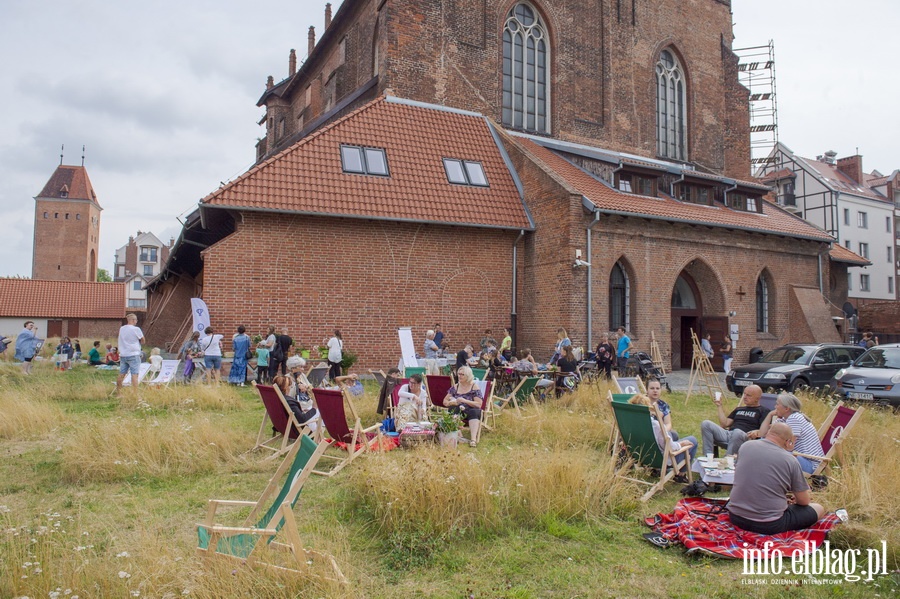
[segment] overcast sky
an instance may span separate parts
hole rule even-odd
[[[253,162],[262,109],[255,106],[270,73],[279,81],[287,75],[288,51],[295,47],[300,58],[306,55],[308,26],[313,25],[321,36],[325,1],[272,0],[263,4],[232,0],[156,0],[149,2],[86,0],[0,0],[0,206],[5,224],[0,245],[0,275],[31,275],[34,199],[59,163],[60,145],[65,144],[64,164],[81,164],[82,144],[86,146],[85,163],[102,208],[99,266],[111,271],[115,250],[138,230],[151,230],[165,241],[181,229],[177,219],[220,184],[243,173]],[[780,140],[807,158],[833,148],[841,156],[861,152],[865,170],[887,173],[900,166],[900,156],[891,148],[900,133],[892,106],[900,94],[895,64],[897,44],[890,32],[900,16],[900,4],[894,0],[871,0],[858,4],[830,1],[733,0],[737,48],[775,41]]]

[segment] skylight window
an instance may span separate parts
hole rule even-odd
[[[456,159],[444,158],[443,161],[447,178],[450,183],[462,185],[489,187],[481,162],[468,161]]]
[[[359,146],[341,145],[341,152],[342,168],[345,173],[352,173],[373,175],[380,176],[389,176],[389,172],[385,150],[380,148],[364,148]]]

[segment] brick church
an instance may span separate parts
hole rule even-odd
[[[257,162],[249,171],[205,197],[187,221],[163,272],[152,282],[145,330],[154,343],[179,343],[190,327],[189,297],[200,295],[209,306],[213,325],[225,333],[244,323],[254,334],[270,323],[285,327],[301,346],[317,345],[337,326],[364,368],[390,366],[399,356],[396,327],[411,326],[418,346],[430,326],[439,321],[454,347],[479,340],[484,329],[511,326],[517,348],[530,347],[541,360],[550,356],[558,327],[565,327],[576,345],[593,346],[618,325],[628,330],[636,347],[648,349],[652,334],[674,368],[691,366],[690,330],[712,333],[715,346],[729,330],[737,330],[736,363],[746,361],[751,347],[771,348],[786,341],[837,341],[823,284],[829,280],[831,236],[762,198],[770,190],[750,179],[748,92],[738,83],[729,0],[713,0],[497,2],[493,0],[345,0],[333,18],[328,4],[320,39],[310,27],[308,56],[300,67],[291,49],[286,79],[269,78],[258,104],[265,108],[265,136],[257,145]]]

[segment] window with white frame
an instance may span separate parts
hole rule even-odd
[[[870,291],[870,275],[866,274],[860,274],[860,291],[866,292]]]
[[[852,282],[853,278],[852,277],[852,273],[847,273],[847,281],[848,291],[852,290],[853,288]]]
[[[888,288],[888,293],[894,293],[894,278],[890,276],[887,278]]]
[[[858,228],[868,229],[867,213],[865,212],[858,212]]]
[[[762,275],[757,279],[756,288],[756,308],[757,332],[769,332],[769,295],[768,284]]]
[[[656,66],[657,98],[657,152],[659,156],[680,160],[686,160],[686,86],[683,71],[675,55],[670,50],[664,50],[661,54]]]
[[[861,242],[859,244],[859,255],[867,259],[869,258],[869,244]]]
[[[502,36],[503,59],[502,66],[502,124],[513,128],[542,132],[550,132],[549,108],[550,52],[547,29],[536,10],[528,3],[519,3],[508,13]]]
[[[846,225],[850,225],[850,210],[845,208],[843,211],[844,224]]]
[[[140,280],[137,280],[133,281],[133,290],[136,291],[141,291],[142,289],[142,283]]]
[[[610,330],[614,330],[622,326],[627,332],[631,329],[630,324],[630,282],[627,273],[621,264],[618,262],[614,265],[610,275],[609,290]]]
[[[886,216],[885,219],[886,231],[887,233],[891,233],[892,229],[891,216]]]
[[[887,246],[886,249],[887,262],[892,264],[893,260],[893,249],[891,246]]]

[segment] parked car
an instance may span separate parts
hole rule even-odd
[[[880,345],[870,348],[850,366],[839,370],[832,381],[832,389],[847,399],[891,404],[894,407],[900,407],[900,343]]]
[[[726,385],[734,394],[741,395],[744,387],[753,384],[759,385],[764,391],[770,389],[794,391],[803,387],[810,387],[814,388],[827,387],[837,371],[848,366],[866,350],[858,346],[841,344],[790,344],[778,348],[763,356],[759,362],[736,367],[726,375]]]

